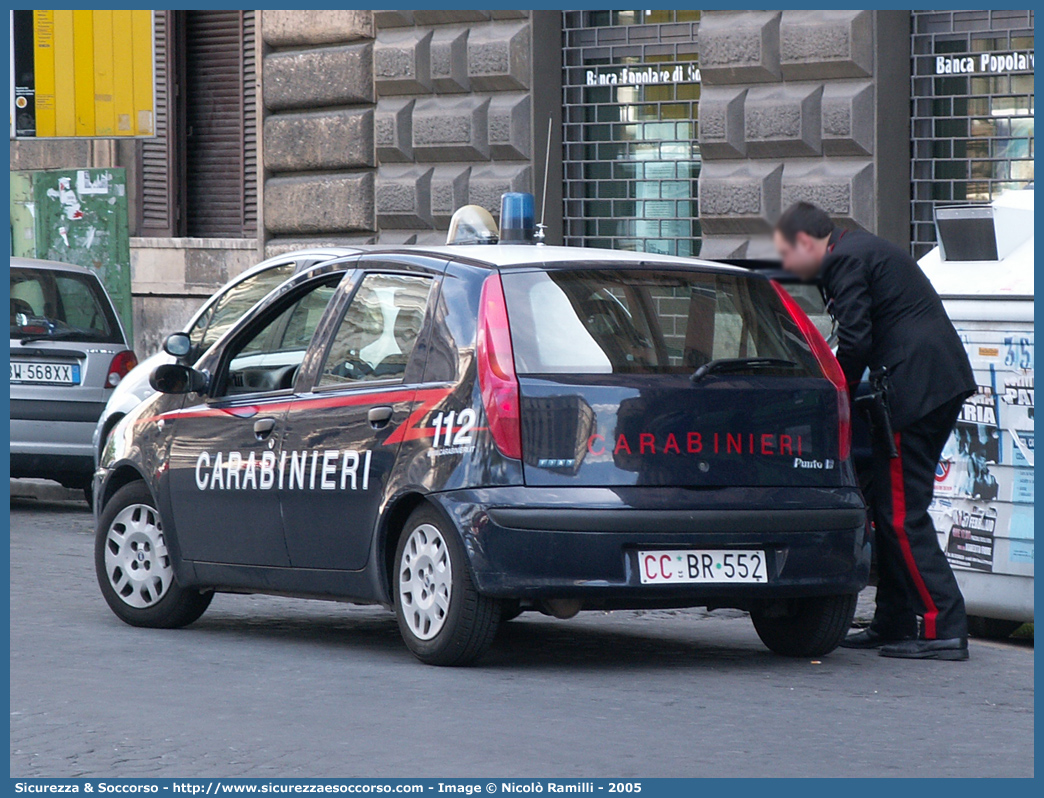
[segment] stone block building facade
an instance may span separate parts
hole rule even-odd
[[[909,57],[896,57],[895,42],[909,42],[909,13],[860,10],[852,11],[744,11],[703,14],[699,35],[703,89],[699,107],[700,145],[703,162],[699,188],[700,216],[704,237],[701,254],[710,257],[771,257],[769,231],[782,209],[799,200],[813,201],[828,211],[840,224],[865,228],[903,243],[908,243],[909,161],[908,149]]]
[[[261,11],[263,128],[262,133],[264,255],[270,256],[316,243],[371,243],[375,229],[374,193],[376,162],[374,132],[376,99],[373,76],[375,27],[372,11]]]
[[[374,189],[376,225],[382,243],[445,243],[445,232],[454,209],[469,203],[482,205],[497,215],[502,192],[541,190],[549,118],[554,128],[560,116],[560,13],[547,11],[418,10],[373,12],[377,37],[374,45],[375,139],[378,165]],[[560,204],[560,158],[555,158],[555,170],[548,183],[555,186],[548,203]],[[557,229],[560,213],[548,219]]]
[[[865,227],[922,253],[932,244],[934,203],[977,201],[1032,182],[1032,11],[774,11],[266,10],[155,12],[157,137],[149,140],[12,141],[10,169],[118,166],[128,170],[137,351],[148,353],[220,284],[263,258],[313,244],[442,244],[452,211],[469,202],[498,213],[501,192],[534,191],[540,213],[546,163],[548,241],[726,258],[770,257],[770,229],[781,210],[799,198],[825,206],[839,225]],[[939,74],[947,62],[968,58],[976,65],[971,75]],[[1029,54],[1030,69],[1007,69],[1005,54]]]

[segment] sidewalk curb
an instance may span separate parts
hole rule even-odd
[[[23,499],[29,498],[49,502],[68,502],[73,501],[86,504],[83,491],[75,489],[68,489],[57,483],[46,480],[32,479],[10,479],[10,494],[12,499],[16,498]]]

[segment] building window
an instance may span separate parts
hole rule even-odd
[[[1034,138],[1033,11],[983,11],[924,11],[912,13],[912,174],[911,243],[914,256],[919,258],[936,244],[933,209],[941,205],[988,202],[1006,190],[1025,188],[1034,178]]]
[[[255,237],[257,229],[257,146],[254,11],[156,11],[155,15],[156,95],[156,138],[141,143],[139,170],[140,214],[137,234],[145,236]]]
[[[696,182],[700,171],[697,120],[700,80],[697,53],[698,11],[617,11],[565,11],[563,17],[564,59],[564,234],[567,245],[605,247],[684,256],[698,254],[700,246]]]

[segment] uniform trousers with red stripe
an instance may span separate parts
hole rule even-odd
[[[934,478],[941,453],[960,413],[963,399],[957,397],[894,434],[899,457],[892,458],[883,446],[874,445],[874,483],[872,500],[874,507],[878,578],[875,615],[870,628],[886,638],[902,638],[917,635],[917,615],[923,618],[921,636],[925,639],[949,639],[967,637],[967,621],[964,601],[954,574],[938,542],[935,528],[928,511],[934,488]]]

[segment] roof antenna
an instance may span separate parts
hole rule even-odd
[[[550,151],[552,132],[552,119],[549,115],[548,122],[547,142],[545,152],[545,167],[543,183],[541,210],[541,218],[540,222],[537,226],[537,231],[534,238],[537,245],[543,245],[545,242],[545,235],[546,227],[545,223],[546,209],[546,197],[549,169]]]

